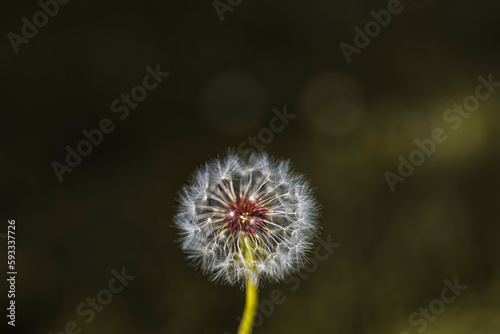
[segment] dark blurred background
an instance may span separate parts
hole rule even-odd
[[[3,1],[2,6],[1,79],[1,234],[7,233],[7,219],[16,219],[17,250],[16,326],[13,330],[2,313],[1,333],[64,333],[67,322],[75,322],[82,333],[235,333],[244,304],[244,291],[214,283],[188,265],[176,243],[172,219],[176,194],[196,166],[270,127],[274,108],[297,116],[264,147],[271,155],[292,160],[296,169],[308,175],[322,208],[322,238],[341,245],[292,291],[293,283],[267,284],[260,291],[261,300],[268,300],[273,289],[280,289],[287,300],[273,309],[254,333],[457,333],[496,334],[500,332],[500,230],[498,215],[500,179],[500,91],[495,91],[455,130],[442,118],[447,110],[475,93],[479,76],[500,82],[500,1],[457,1],[403,0],[389,23],[347,62],[339,45],[343,42],[355,46],[355,26],[365,32],[365,25],[374,19],[371,11],[387,10],[388,1],[220,1],[223,21],[211,1],[70,1],[15,52],[9,33],[22,36],[23,16],[30,21],[41,8],[35,1]],[[399,155],[407,159],[416,148],[415,139],[424,140],[437,128],[443,128],[448,138],[392,192],[383,173],[398,173]],[[109,118],[115,127],[60,183],[52,165],[54,161],[65,164],[67,144],[74,149],[84,137],[82,130],[96,129],[103,118]],[[124,120],[111,109],[111,103],[142,83],[148,66],[155,70],[156,65],[169,74]],[[75,309],[107,287],[114,269],[136,277],[89,323]],[[444,280],[453,281],[468,287],[454,300],[426,318],[420,312],[443,294]],[[1,308],[6,312],[6,265],[1,265]],[[0,261],[6,264],[7,242],[2,237]]]

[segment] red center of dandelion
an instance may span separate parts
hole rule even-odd
[[[226,230],[230,231],[232,236],[237,231],[246,235],[255,235],[266,228],[265,218],[267,214],[267,209],[256,201],[252,199],[241,198],[234,203],[228,206],[228,210],[225,219],[226,223],[224,226]]]

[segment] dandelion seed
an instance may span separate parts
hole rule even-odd
[[[305,177],[296,173],[292,170],[288,161],[277,160],[264,153],[242,158],[229,151],[224,158],[212,160],[197,170],[190,181],[181,191],[179,197],[180,205],[174,219],[180,231],[180,244],[189,259],[214,281],[223,281],[231,285],[238,285],[247,289],[247,303],[239,333],[250,333],[257,302],[257,287],[262,280],[279,281],[303,267],[308,252],[313,246],[312,242],[317,232],[317,206]]]

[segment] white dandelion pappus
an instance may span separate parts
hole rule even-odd
[[[211,160],[195,172],[190,183],[184,186],[179,195],[180,204],[174,220],[176,225],[180,230],[180,245],[191,261],[214,280],[222,280],[232,285],[239,284],[244,287],[245,278],[249,277],[256,286],[263,279],[278,281],[285,278],[289,274],[302,268],[318,229],[316,218],[318,207],[304,176],[297,174],[291,169],[289,161],[277,160],[264,153],[242,158],[230,151],[224,158]],[[250,241],[255,250],[250,267],[245,259],[244,250]]]

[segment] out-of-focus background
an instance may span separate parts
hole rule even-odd
[[[254,333],[357,333],[496,334],[500,332],[500,228],[498,216],[500,193],[500,30],[498,1],[275,1],[103,1],[75,0],[65,3],[10,0],[2,3],[1,82],[0,163],[1,187],[0,259],[1,333],[235,333],[244,303],[244,291],[213,283],[188,265],[176,243],[172,219],[176,193],[196,166],[230,148],[261,146],[274,156],[291,159],[296,169],[308,175],[322,208],[322,241],[341,244],[322,262],[312,256],[308,270],[281,284],[268,284],[259,292],[262,303]],[[16,220],[16,328],[7,325],[7,219]],[[74,168],[66,167],[67,146],[74,150],[85,137],[82,131],[96,129],[105,118],[115,127]],[[119,293],[108,293],[114,270],[134,276]],[[158,84],[144,95],[143,78],[158,67]],[[277,112],[290,114],[282,131],[268,131]],[[141,101],[119,102],[123,95],[132,93]],[[280,303],[269,302],[274,289],[281,291]],[[44,8],[53,16],[38,13]]]

